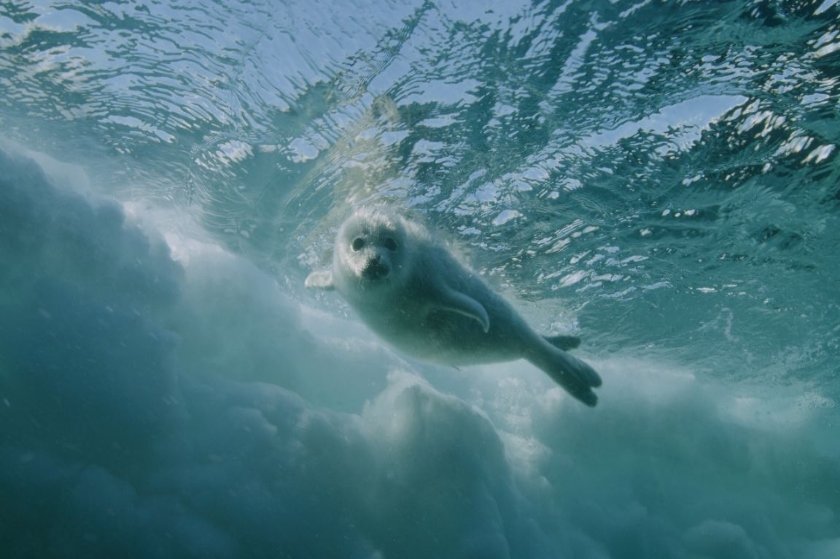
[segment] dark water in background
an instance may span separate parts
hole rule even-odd
[[[840,461],[837,366],[840,327],[840,165],[840,6],[826,2],[481,2],[0,3],[0,552],[3,556],[282,557],[758,557],[831,558],[840,556]],[[334,228],[352,205],[383,201],[404,206],[438,228],[542,330],[578,332],[585,341],[579,353],[598,368],[605,380],[598,409],[583,409],[522,363],[452,371],[405,360],[379,345],[335,297],[304,292],[303,277],[326,260]]]

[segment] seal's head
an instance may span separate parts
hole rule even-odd
[[[355,212],[342,226],[337,236],[334,254],[334,268],[341,277],[337,279],[349,288],[360,288],[365,290],[380,289],[404,284],[403,278],[409,273],[410,249],[406,243],[408,239],[405,220],[398,215],[394,215],[378,210],[363,209]]]

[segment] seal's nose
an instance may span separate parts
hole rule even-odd
[[[362,274],[366,279],[373,280],[385,278],[390,274],[390,267],[383,261],[379,255],[374,255],[367,263],[362,272]]]

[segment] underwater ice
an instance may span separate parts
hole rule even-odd
[[[771,557],[827,558],[840,556],[837,512],[840,472],[836,450],[824,442],[831,426],[818,424],[806,407],[785,401],[735,398],[725,386],[699,380],[685,366],[620,355],[593,360],[605,378],[601,404],[595,411],[581,407],[525,363],[451,372],[406,361],[383,346],[353,321],[325,315],[292,298],[265,272],[207,240],[167,236],[140,216],[129,218],[120,205],[52,181],[33,160],[0,151],[0,548],[4,557],[82,557],[599,558],[616,557],[754,558]]]

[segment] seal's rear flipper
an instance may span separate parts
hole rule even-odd
[[[327,290],[331,290],[335,288],[333,280],[332,272],[328,270],[311,272],[305,281],[305,287],[310,288],[318,288]]]
[[[597,395],[589,388],[585,388],[578,386],[571,387],[558,382],[568,393],[589,407],[594,407],[597,405],[598,399]]]
[[[544,336],[545,340],[552,345],[562,350],[567,351],[579,347],[581,341],[579,337],[568,335],[558,335],[554,336]]]
[[[532,350],[525,355],[528,360],[548,374],[555,382],[565,389],[568,393],[588,406],[592,407],[596,405],[598,397],[591,389],[602,385],[602,380],[594,369],[584,362],[547,343],[547,340],[540,339],[539,347]]]

